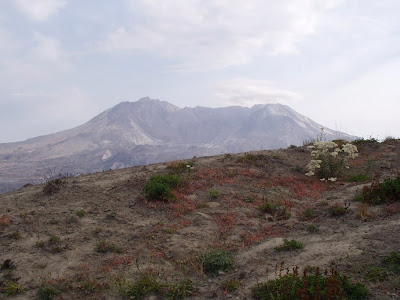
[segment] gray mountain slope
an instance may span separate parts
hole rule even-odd
[[[15,143],[0,144],[0,193],[19,187],[28,182],[36,182],[42,178],[60,173],[78,174],[152,163],[202,156],[286,147],[292,144],[300,145],[306,140],[310,141],[320,135],[322,126],[284,105],[278,104],[257,105],[250,108],[236,106],[220,108],[197,107],[181,109],[167,102],[151,99],[146,97],[134,102],[123,102],[105,111],[86,123],[72,129]],[[355,138],[329,129],[324,129],[326,139],[344,138],[349,139]]]

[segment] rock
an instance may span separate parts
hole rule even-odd
[[[198,215],[204,217],[206,219],[211,219],[213,218],[209,215],[204,213],[198,212],[197,213]]]
[[[186,198],[193,201],[197,199],[197,196],[192,194],[193,195],[190,195],[186,196]]]
[[[220,205],[220,203],[216,202],[208,202],[207,204],[209,208],[218,208]]]
[[[128,205],[130,208],[136,205],[138,201],[138,199],[136,198],[130,198],[128,201]]]

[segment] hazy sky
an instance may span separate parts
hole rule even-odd
[[[297,111],[330,128],[361,136],[383,138],[387,136],[400,137],[400,0],[390,0],[180,0],[0,0],[0,143],[21,140],[74,127],[87,121],[102,111],[122,101],[135,101],[145,96],[167,101],[180,107],[210,106],[215,107],[234,105],[251,106],[257,103],[285,103]]]

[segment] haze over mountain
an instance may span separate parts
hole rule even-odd
[[[0,144],[0,193],[18,187],[28,182],[35,182],[45,177],[62,173],[78,174],[152,163],[209,155],[281,148],[292,144],[300,145],[307,140],[311,140],[321,135],[323,126],[296,112],[286,105],[276,104],[256,105],[251,108],[235,106],[221,108],[191,107],[179,108],[167,102],[151,99],[147,97],[135,102],[123,102],[105,111],[83,125],[64,131],[19,142]],[[351,139],[355,137],[325,128],[323,132],[327,140],[338,138]]]

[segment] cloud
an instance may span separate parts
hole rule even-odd
[[[59,41],[58,40],[40,33],[36,32],[33,37],[33,46],[24,53],[18,56],[11,55],[0,57],[0,80],[9,87],[23,87],[26,85],[31,85],[52,78],[57,74],[71,71],[74,65],[70,62],[68,54],[64,52]]]
[[[277,103],[291,105],[298,102],[301,98],[299,94],[285,89],[280,88],[277,84],[271,81],[245,78],[237,78],[232,80],[220,83],[219,83],[215,89],[215,97],[217,106],[237,105],[250,107],[257,104]]]
[[[41,22],[46,21],[50,16],[55,14],[59,12],[68,2],[64,0],[15,0],[15,3],[20,10],[26,15],[33,20]]]
[[[98,42],[97,47],[102,50],[110,52],[119,51],[141,51],[150,52],[155,55],[168,58],[176,62],[172,68],[178,71],[207,70],[219,69],[231,66],[244,64],[251,61],[258,55],[296,54],[298,43],[315,33],[326,11],[330,9],[342,1],[300,0],[276,1],[257,0],[247,1],[234,0],[226,1],[191,1],[173,0],[166,2],[162,2],[154,0],[129,0],[133,22],[129,25],[123,24],[107,35],[104,40]]]
[[[15,43],[11,33],[2,28],[0,28],[0,54],[9,53],[15,48]]]
[[[16,90],[7,95],[0,92],[2,100],[2,106],[4,109],[0,110],[0,127],[10,129],[3,133],[1,142],[22,140],[40,135],[48,134],[71,128],[82,124],[93,117],[94,112],[99,111],[99,105],[81,89],[75,86],[67,86],[59,88],[50,88],[46,87],[33,89],[24,89]]]

